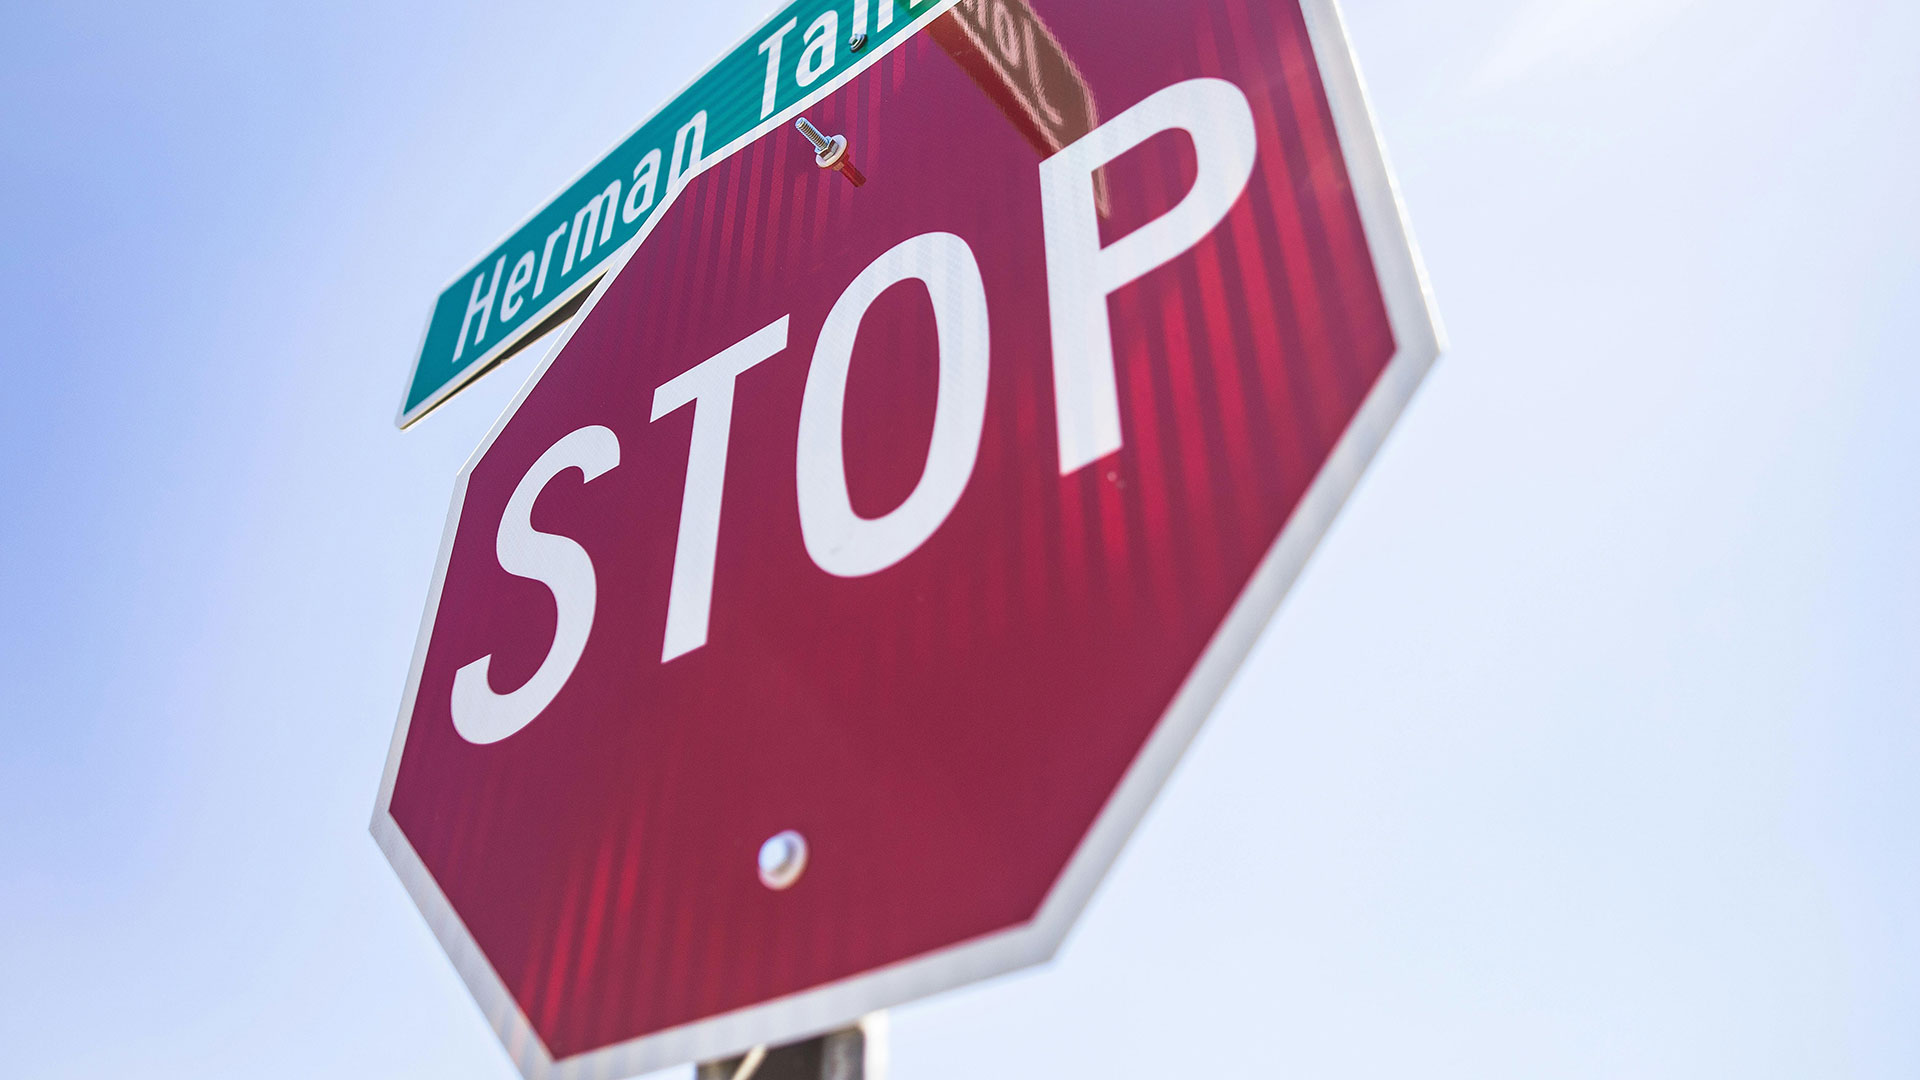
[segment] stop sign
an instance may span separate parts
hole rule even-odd
[[[712,157],[613,272],[460,475],[373,829],[524,1073],[606,1076],[729,1053],[830,1028],[874,1009],[1050,957],[1435,355],[1435,334],[1340,29],[1329,2],[981,0],[909,13],[916,21],[798,110],[844,145],[864,184],[829,168],[782,114]]]

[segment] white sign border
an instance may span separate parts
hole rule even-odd
[[[1250,650],[1442,349],[1442,332],[1335,0],[1300,0],[1396,344],[1396,352],[1208,645],[1031,922],[786,997],[555,1061],[391,815],[391,798],[471,471],[652,229],[666,217],[666,205],[608,263],[600,284],[459,472],[370,830],[522,1075],[530,1080],[602,1080],[741,1053],[757,1045],[789,1042],[849,1024],[867,1013],[1050,960]],[[701,171],[720,162],[847,82],[959,2],[942,0],[858,63],[703,161]]]

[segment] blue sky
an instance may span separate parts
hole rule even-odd
[[[902,1080],[995,1076],[1910,1077],[1920,1062],[1920,426],[1915,423],[1920,227],[1911,195],[1920,141],[1920,10],[1910,4],[1771,0],[1348,0],[1346,14],[1452,345],[1059,958],[1049,967],[894,1011],[893,1074]],[[507,1060],[365,831],[455,471],[534,363],[526,353],[405,434],[390,423],[427,305],[451,276],[759,20],[761,5],[567,4],[480,12],[461,5],[199,3],[152,10],[80,3],[11,11],[0,49],[0,204],[11,209],[0,267],[0,822],[0,1028],[10,1075],[30,1077],[510,1077]]]

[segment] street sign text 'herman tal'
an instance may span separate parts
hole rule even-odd
[[[931,8],[931,0],[795,0],[723,58],[444,289],[432,308],[396,420],[404,429],[495,364],[564,321],[577,310],[615,252],[640,233],[679,183],[694,172],[712,148],[728,145],[880,47],[913,17]],[[856,52],[848,42],[859,38],[862,48]]]
[[[614,216],[638,229],[596,272],[604,278],[459,476],[374,818],[374,834],[521,1070],[530,1077],[615,1077],[810,1036],[872,1011],[1050,958],[1436,357],[1437,332],[1332,0],[972,0],[899,6],[849,2],[832,20],[776,25],[747,55],[784,79],[811,54],[839,57],[791,97],[772,83],[744,120],[670,118],[658,134],[660,185],[633,201],[633,163],[607,181],[595,244]],[[566,266],[573,213],[510,242],[459,294],[451,324],[551,297]],[[673,131],[702,159],[671,182]],[[864,25],[870,40],[848,61],[841,38]]]

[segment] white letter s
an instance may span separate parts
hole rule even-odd
[[[552,645],[535,674],[516,690],[497,694],[489,684],[490,653],[456,670],[451,695],[452,720],[458,733],[471,743],[486,744],[505,739],[525,727],[551,703],[568,680],[583,653],[593,622],[597,595],[595,573],[589,553],[570,537],[534,530],[530,518],[533,504],[549,482],[566,469],[578,467],[589,482],[619,464],[619,444],[612,430],[602,426],[587,426],[569,433],[544,452],[518,484],[502,514],[495,549],[500,564],[508,573],[544,583],[556,599],[557,617]]]

